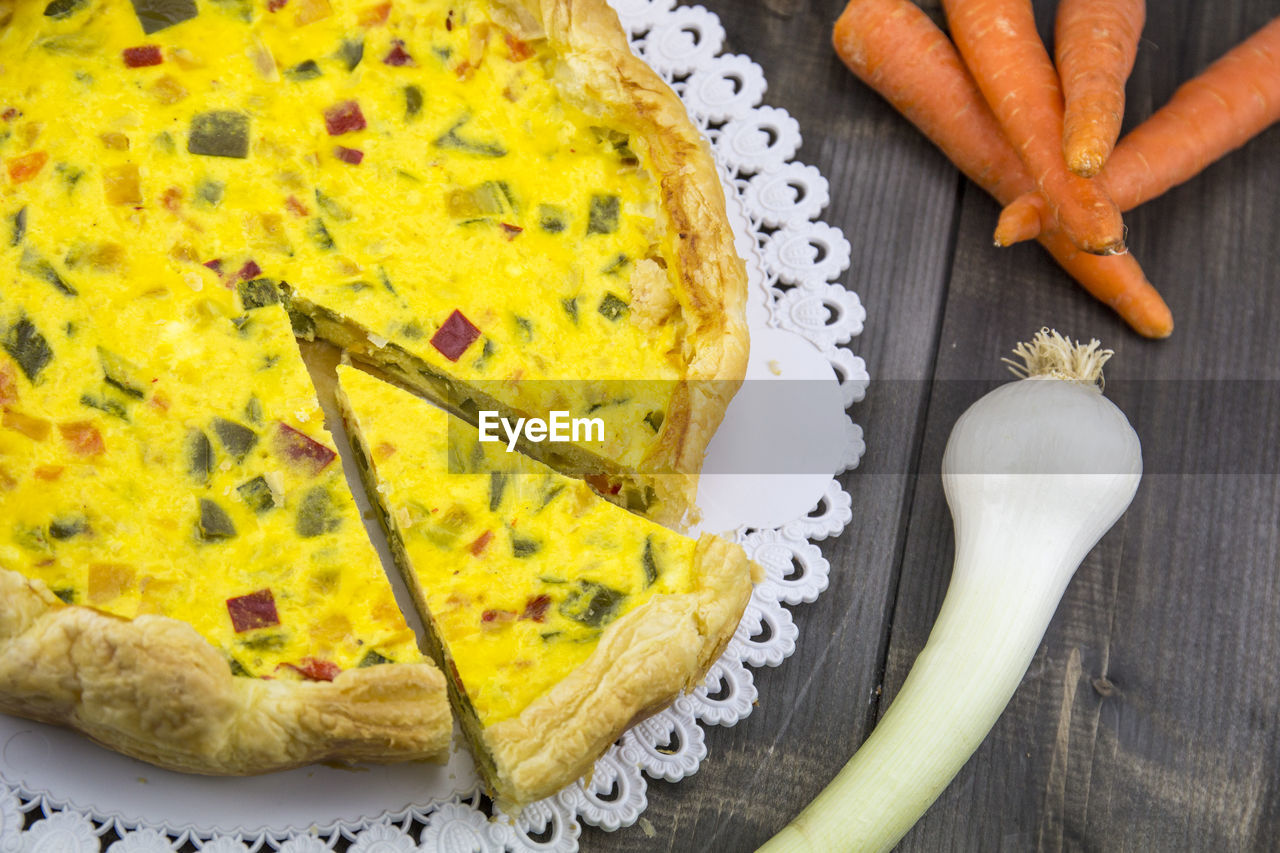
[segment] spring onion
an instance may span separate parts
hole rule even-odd
[[[949,438],[942,464],[942,481],[955,528],[955,560],[950,585],[931,634],[897,696],[867,741],[822,793],[799,816],[761,849],[773,853],[800,851],[883,851],[894,846],[926,811],[985,738],[1026,673],[1069,580],[1092,547],[1123,513],[1136,493],[1142,470],[1140,441],[1122,412],[1101,394],[1101,368],[1112,354],[1097,343],[1076,344],[1056,333],[1044,330],[1014,350],[1021,362],[1006,360],[1021,379],[1001,386],[978,400],[959,418]]]

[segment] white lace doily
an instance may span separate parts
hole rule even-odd
[[[0,715],[0,853],[172,853],[188,845],[207,853],[317,853],[343,848],[354,853],[409,853],[413,851],[576,851],[583,822],[611,831],[634,823],[646,807],[646,777],[676,781],[695,773],[707,753],[701,724],[731,726],[749,714],[757,695],[749,667],[778,666],[794,649],[797,633],[787,606],[813,602],[827,586],[828,564],[812,541],[837,536],[851,520],[851,499],[833,477],[808,475],[790,483],[806,507],[765,525],[739,525],[732,535],[767,570],[733,639],[702,685],[666,710],[628,731],[598,762],[588,784],[576,784],[526,809],[517,822],[489,819],[465,750],[427,782],[395,775],[406,771],[380,768],[364,777],[346,776],[331,784],[349,800],[351,791],[389,786],[401,799],[355,815],[311,803],[323,819],[283,818],[258,824],[210,807],[202,819],[190,819],[155,803],[137,813],[101,805],[112,788],[145,781],[145,764],[136,778],[103,779],[89,771],[101,752],[84,741],[73,744],[76,767],[50,760],[51,743],[64,733]],[[717,16],[700,6],[674,7],[675,0],[612,0],[637,50],[676,90],[713,145],[722,174],[740,253],[746,260],[752,291],[748,306],[754,361],[785,378],[822,379],[836,382],[844,408],[863,398],[868,380],[864,361],[842,346],[862,330],[865,313],[856,294],[832,282],[849,266],[850,246],[840,231],[816,219],[828,202],[828,183],[814,167],[792,162],[801,142],[798,125],[783,109],[760,105],[767,85],[760,67],[744,56],[720,55],[725,33]],[[254,780],[204,780],[200,784],[234,786],[246,804],[268,803],[286,813],[288,783],[277,776]],[[836,474],[855,466],[864,451],[861,429],[841,414],[844,441]],[[199,813],[199,796],[156,784],[156,803],[177,796]],[[344,771],[306,767],[293,773],[308,777]]]

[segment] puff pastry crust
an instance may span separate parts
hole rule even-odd
[[[165,768],[209,775],[246,775],[286,769],[324,760],[363,761],[444,760],[452,732],[443,676],[429,663],[376,666],[345,671],[332,682],[272,681],[232,676],[222,655],[187,624],[165,617],[143,615],[128,621],[87,607],[64,605],[40,582],[0,569],[0,711],[75,728],[101,744]]]

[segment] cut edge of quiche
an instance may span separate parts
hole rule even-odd
[[[89,607],[64,604],[41,582],[4,569],[0,572],[0,711],[76,729],[103,745],[170,770],[211,775],[247,775],[283,770],[326,760],[390,762],[416,759],[439,762],[446,760],[453,728],[442,673],[427,661],[344,670],[331,682],[269,680],[233,676],[223,655],[184,621],[146,614],[128,620]]]
[[[747,275],[728,223],[724,193],[709,146],[670,87],[631,50],[614,10],[603,0],[494,0],[495,18],[524,41],[546,40],[556,49],[557,63],[552,78],[560,95],[580,109],[642,138],[658,184],[680,288],[670,309],[686,327],[681,356],[685,373],[674,389],[657,434],[639,466],[627,467],[581,443],[536,444],[521,440],[520,449],[565,474],[587,480],[603,497],[676,529],[686,529],[699,519],[695,501],[705,452],[745,374],[749,350],[746,315]],[[488,392],[492,385],[478,387],[440,370],[324,305],[317,305],[282,285],[292,313],[305,315],[317,336],[336,344],[353,356],[388,372],[406,385],[474,423],[476,409],[492,409],[505,415],[522,415]],[[628,285],[636,301],[662,301],[667,296],[649,293],[643,277],[634,273]],[[666,316],[655,316],[654,325],[670,321]]]
[[[453,649],[432,615],[429,601],[466,596],[467,577],[451,588],[426,588],[419,574],[438,567],[413,562],[405,538],[419,535],[401,523],[408,501],[423,513],[410,527],[432,524],[444,514],[430,503],[454,499],[454,493],[433,495],[413,478],[434,469],[422,460],[456,454],[453,439],[476,431],[412,394],[350,366],[339,366],[337,402],[358,464],[397,565],[424,620],[429,651],[447,673],[451,699],[485,781],[503,809],[514,810],[549,795],[585,775],[598,757],[629,727],[668,706],[681,691],[696,686],[733,636],[760,572],[740,547],[710,534],[693,541],[608,503],[585,487],[526,458],[513,473],[479,474],[489,485],[524,476],[549,480],[544,509],[555,498],[573,503],[577,512],[603,514],[606,526],[646,544],[633,555],[646,574],[670,571],[683,577],[684,589],[635,595],[637,603],[629,610],[612,597],[569,603],[552,595],[534,595],[523,612],[488,610],[481,615],[482,631],[520,619],[543,623],[550,611],[580,610],[572,618],[587,622],[580,609],[618,609],[621,614],[581,637],[557,638],[592,650],[563,673],[551,672],[549,685],[526,703],[517,701],[485,725],[468,693]],[[524,547],[513,526],[506,533],[486,531],[473,542],[450,541],[465,562],[494,557],[512,588],[518,585]],[[569,584],[604,589],[582,579],[581,567],[609,561],[609,554],[575,538],[571,547],[582,565],[561,565],[556,596]],[[650,547],[655,534],[683,542],[682,565],[656,569]],[[381,476],[377,454],[396,454],[391,439],[399,444],[404,465],[412,466],[403,478]],[[484,664],[519,666],[495,661],[511,648],[483,649],[479,653]],[[533,534],[540,521],[533,514],[520,520],[520,536]],[[501,486],[486,499],[490,510],[516,487]],[[394,410],[406,422],[388,428],[386,414]],[[513,557],[503,558],[500,544],[509,533]],[[556,528],[543,531],[563,541],[568,531]],[[430,556],[444,560],[442,551]]]

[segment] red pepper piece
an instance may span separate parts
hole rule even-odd
[[[159,45],[147,45],[137,47],[127,48],[123,50],[123,58],[126,66],[132,68],[161,65],[164,61]]]
[[[17,108],[9,107],[4,110],[3,113],[0,113],[0,118],[6,121],[10,121],[20,116],[21,114]]]
[[[449,360],[456,362],[466,350],[480,335],[479,329],[475,326],[458,310],[454,310],[444,323],[436,332],[431,339],[431,344]]]
[[[267,7],[270,12],[274,13],[284,8],[287,4],[287,0],[268,0]]]
[[[504,39],[513,62],[522,62],[533,56],[534,50],[524,41],[508,33],[504,35]]]
[[[214,259],[204,263],[203,266],[207,267],[220,276],[222,273],[222,259]]]
[[[334,153],[336,158],[351,165],[359,165],[365,156],[363,150],[349,148],[341,146],[337,146]]]
[[[583,478],[594,490],[601,494],[616,495],[620,493],[621,483],[611,483],[607,475],[603,474],[597,474],[595,475],[588,475]]]
[[[287,424],[279,423],[275,439],[275,449],[279,454],[308,472],[310,476],[316,476],[337,457],[337,452]]]
[[[295,215],[301,217],[305,217],[310,214],[308,208],[294,196],[290,195],[286,200],[285,205]]]
[[[48,160],[48,153],[40,149],[7,161],[7,168],[10,181],[14,184],[22,183],[30,180],[38,174]]]
[[[358,103],[351,99],[331,107],[323,112],[328,135],[335,136],[366,129],[367,124]]]
[[[525,230],[521,227],[504,222],[500,223],[500,224],[508,240],[512,240]]]
[[[162,204],[169,211],[176,214],[180,211],[183,194],[181,189],[177,187],[170,187],[164,191],[161,198]]]
[[[236,633],[260,628],[277,626],[280,622],[273,595],[268,587],[246,595],[227,599],[226,605]]]
[[[404,49],[404,41],[397,39],[392,42],[393,48],[384,59],[383,62],[390,66],[417,66],[413,59]]]
[[[331,682],[342,672],[341,668],[332,662],[312,657],[305,657],[298,664],[286,663],[280,665],[294,670],[309,680]]]
[[[92,457],[100,455],[105,452],[105,444],[102,435],[95,426],[88,422],[73,422],[59,425],[59,431],[63,438],[69,445],[72,452],[83,457]]]
[[[545,621],[547,611],[551,603],[551,598],[545,594],[541,594],[530,598],[526,604],[524,611],[520,618],[527,619],[540,623]]]
[[[516,614],[512,611],[502,610],[487,610],[482,613],[481,622],[483,624],[492,625],[496,623],[502,623],[512,621],[516,618]]]
[[[259,265],[253,260],[248,260],[237,273],[238,279],[246,281],[251,280],[261,275],[262,271]]]
[[[486,530],[474,541],[469,545],[469,552],[475,556],[479,556],[486,548],[493,537],[492,531]]]

